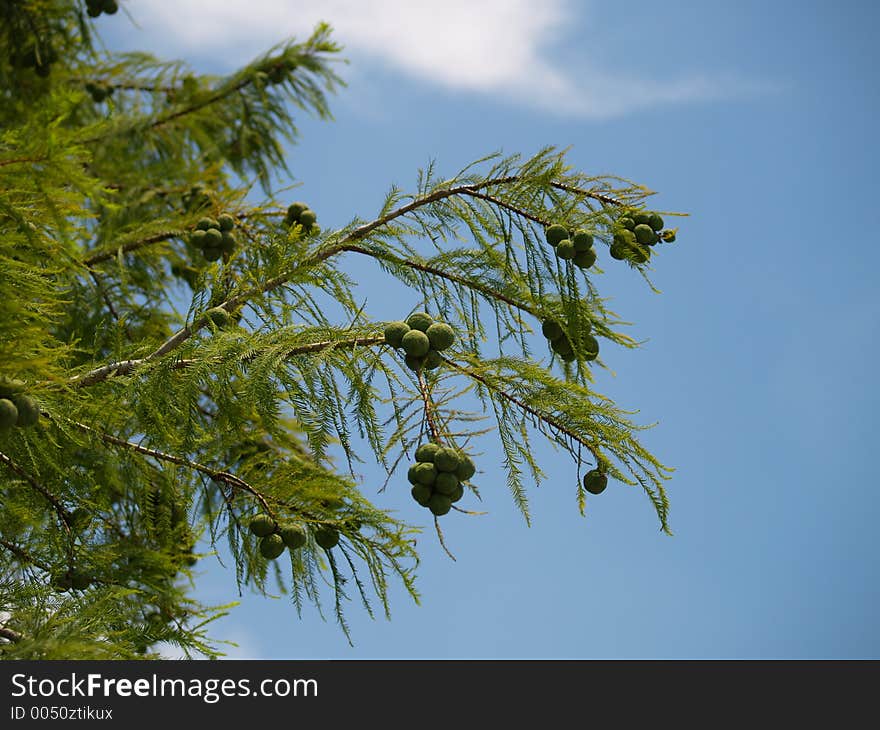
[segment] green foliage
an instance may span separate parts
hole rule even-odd
[[[0,341],[15,345],[0,348],[0,614],[0,656],[11,658],[152,658],[165,643],[194,656],[221,654],[208,628],[232,606],[206,606],[193,599],[197,564],[222,546],[231,555],[230,583],[260,593],[283,592],[298,612],[328,606],[344,632],[351,601],[390,617],[389,592],[396,581],[417,601],[415,536],[422,529],[377,506],[357,475],[357,463],[376,463],[392,477],[406,468],[412,497],[435,517],[467,518],[463,504],[481,499],[474,460],[481,439],[497,438],[504,461],[480,465],[483,475],[504,474],[512,497],[528,522],[530,490],[543,479],[536,440],[552,443],[569,459],[581,513],[595,485],[577,478],[584,465],[644,491],[666,532],[669,505],[664,485],[670,471],[639,441],[645,427],[593,388],[594,370],[612,357],[638,345],[596,288],[605,267],[617,259],[647,277],[649,258],[664,255],[666,246],[640,246],[634,231],[642,224],[665,244],[675,239],[658,214],[643,209],[650,190],[627,181],[577,172],[558,149],[546,148],[531,157],[491,155],[446,178],[432,167],[420,172],[413,192],[392,189],[377,212],[334,229],[303,202],[288,202],[273,186],[290,175],[282,149],[299,138],[294,119],[301,111],[329,119],[327,96],[341,84],[333,68],[339,49],[323,24],[308,38],[286,42],[227,77],[207,76],[143,53],[110,55],[98,50],[90,17],[114,13],[108,4],[29,0],[0,5],[0,279]],[[376,322],[343,261],[370,261],[412,293],[406,322]],[[549,346],[537,351],[539,326]]]

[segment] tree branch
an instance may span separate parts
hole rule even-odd
[[[61,503],[59,499],[37,481],[21,467],[5,454],[0,451],[0,460],[7,468],[29,484],[32,488],[40,494],[51,504],[57,515],[65,531],[70,535],[71,531],[71,516]]]
[[[435,191],[399,207],[383,216],[352,230],[337,243],[320,249],[293,268],[267,281],[261,285],[232,296],[218,305],[230,312],[251,299],[269,292],[287,283],[298,271],[314,266],[339,253],[349,251],[375,256],[377,254],[352,244],[366,237],[375,230],[417,209],[453,196],[479,194],[487,188],[514,183],[521,180],[521,176],[513,175],[487,179],[480,183],[452,187]],[[138,363],[148,362],[164,356],[176,349],[207,324],[208,319],[204,318],[180,329],[156,350]],[[596,199],[609,204],[623,205],[623,203],[603,194],[554,183],[554,187]],[[522,304],[498,294],[487,287],[482,287],[482,293],[534,314]],[[455,281],[452,275],[411,262],[406,264],[435,275]],[[112,372],[118,368],[123,368],[120,374],[127,372],[122,364],[103,366]],[[459,283],[474,288],[483,286],[463,279],[459,279]],[[127,250],[148,244],[144,242],[132,242]],[[98,254],[102,261],[113,254]],[[88,374],[80,380],[88,378]]]
[[[535,409],[508,392],[493,385],[485,378],[471,369],[464,367],[445,357],[441,356],[443,362],[453,369],[483,384],[489,391],[498,395],[519,408],[533,417],[564,434],[590,451],[596,460],[597,465],[601,463],[600,456],[595,445],[587,441],[552,417]]]
[[[179,230],[170,230],[161,232],[140,240],[130,242],[114,249],[96,253],[82,261],[83,265],[90,266],[116,257],[120,251],[126,253],[150,245],[183,235],[185,231]]]
[[[77,387],[87,387],[104,381],[109,378],[128,374],[150,361],[150,357],[136,359],[132,359],[99,367],[80,376],[74,376],[68,380],[68,384]],[[293,348],[287,353],[287,357],[314,352],[326,349],[340,349],[350,347],[380,345],[385,343],[384,335],[372,337],[360,337],[343,340],[331,340],[311,343]],[[182,359],[174,362],[173,369],[183,369],[199,362],[195,359]],[[241,360],[245,362],[257,357],[259,353],[254,353]]]
[[[17,632],[4,626],[0,626],[0,637],[9,641],[9,642],[16,643],[23,640],[24,636]]]
[[[256,498],[266,512],[274,517],[274,511],[260,492],[249,484],[235,475],[222,470],[218,470],[188,459],[163,452],[133,443],[121,438],[104,433],[72,419],[64,418],[65,421],[83,432],[91,434],[108,443],[146,455],[161,461],[177,464],[201,473],[216,481],[244,491]],[[42,414],[51,419],[52,415],[45,412]]]

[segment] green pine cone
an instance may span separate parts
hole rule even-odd
[[[426,357],[424,356],[420,357],[411,355],[405,355],[405,363],[406,367],[414,372],[419,372],[423,367],[425,363]]]
[[[555,250],[557,257],[563,260],[569,260],[573,259],[575,252],[574,245],[571,240],[566,238],[559,242]]]
[[[212,246],[206,246],[202,251],[204,257],[207,261],[212,262],[217,261],[222,258],[223,252],[221,248]]]
[[[442,472],[438,474],[434,487],[434,492],[448,496],[451,496],[459,485],[459,481],[457,477],[454,473],[446,472]]]
[[[551,341],[550,346],[554,352],[562,357],[567,357],[575,353],[574,352],[571,343],[567,337],[562,337],[558,339]]]
[[[287,217],[290,222],[299,222],[300,215],[309,208],[307,204],[303,202],[295,202],[288,206],[287,213]]]
[[[14,395],[26,392],[26,384],[22,381],[18,379],[10,378],[4,376],[0,378],[0,398],[10,398]]]
[[[593,469],[585,474],[583,478],[583,485],[586,490],[592,494],[597,495],[604,491],[607,486],[607,475],[606,475],[597,469]]]
[[[414,472],[417,483],[428,486],[433,486],[436,480],[438,472],[434,464],[426,462],[417,463],[415,472]]]
[[[232,215],[228,214],[221,214],[217,220],[221,232],[231,231],[235,225],[235,219]]]
[[[545,229],[545,237],[547,242],[552,246],[557,246],[559,242],[568,237],[568,230],[563,226],[558,224],[554,224]]]
[[[552,341],[558,339],[564,335],[564,332],[562,328],[557,322],[547,319],[542,324],[542,333],[547,339]]]
[[[640,211],[631,216],[636,224],[637,225],[644,224],[649,226],[651,218],[652,213],[644,211]]]
[[[584,251],[576,252],[573,259],[575,265],[582,269],[589,269],[596,261],[597,255],[594,249],[588,249]]]
[[[655,231],[659,231],[664,228],[664,223],[663,219],[659,214],[655,213],[651,213],[649,217],[648,225]]]
[[[16,425],[18,418],[18,410],[15,404],[9,399],[4,398],[0,400],[0,428],[7,429]]]
[[[265,537],[275,532],[276,524],[274,520],[267,514],[258,514],[249,521],[249,530],[258,537]]]
[[[461,462],[458,468],[456,469],[455,474],[462,483],[469,480],[476,474],[476,469],[471,457],[465,454],[461,454]]]
[[[434,322],[433,318],[428,314],[424,312],[414,312],[407,318],[406,323],[413,329],[418,330],[424,333]]]
[[[204,243],[204,247],[221,247],[223,240],[223,236],[218,227],[212,227],[205,230]]]
[[[426,355],[430,348],[430,341],[425,333],[417,329],[412,329],[401,338],[401,345],[406,354],[416,357],[422,357]]]
[[[442,447],[435,453],[433,462],[438,472],[448,472],[452,473],[456,471],[461,463],[461,459],[459,454],[455,449]]]
[[[404,335],[410,331],[410,327],[406,322],[400,321],[391,322],[386,326],[384,331],[385,343],[395,348],[401,347],[401,341]]]
[[[413,486],[420,483],[417,478],[417,474],[418,462],[410,466],[407,473],[407,478],[409,483]]]
[[[304,227],[302,228],[308,229],[316,223],[317,218],[316,213],[312,210],[308,208],[302,212],[299,217],[299,223]]]
[[[591,334],[584,332],[581,336],[581,342],[585,355],[585,359],[589,361],[595,360],[597,358],[599,351],[599,344],[596,338]]]
[[[190,238],[190,243],[195,246],[199,248],[204,248],[205,244],[206,231],[201,229],[196,229],[191,233]]]
[[[427,370],[433,370],[439,368],[443,363],[442,356],[435,349],[431,349],[425,357],[423,363],[423,367]]]
[[[649,225],[645,224],[638,224],[634,231],[637,242],[646,245],[651,245],[657,242],[657,235]]]
[[[429,326],[425,332],[430,342],[431,347],[438,351],[442,351],[450,347],[455,340],[455,333],[452,327],[445,323],[439,322],[435,322]]]
[[[450,511],[452,502],[449,496],[438,493],[433,493],[428,502],[428,507],[435,516],[441,516],[446,514]]]
[[[432,463],[434,462],[434,457],[441,447],[437,444],[432,442],[428,442],[420,445],[415,452],[415,458],[417,462]]]
[[[202,217],[196,224],[196,229],[206,231],[211,228],[218,229],[220,224],[212,218],[208,217]]]
[[[272,533],[266,536],[261,539],[259,545],[259,550],[262,556],[270,561],[276,559],[285,551],[285,543],[281,535]]]
[[[230,317],[228,312],[222,307],[216,307],[209,309],[206,313],[207,318],[217,327],[221,328],[225,327],[229,322]]]
[[[450,496],[451,503],[455,503],[459,501],[463,497],[464,493],[464,488],[460,481],[458,485]]]
[[[611,245],[610,249],[610,253],[611,257],[617,260],[625,260],[627,257],[627,253],[628,247],[623,244],[615,242]]]
[[[220,248],[223,253],[232,254],[235,250],[237,245],[237,241],[234,234],[228,230],[221,233],[222,237]]]
[[[314,533],[315,542],[321,547],[328,550],[334,547],[338,544],[340,537],[338,530],[331,526],[319,526]]]
[[[593,246],[593,237],[589,232],[582,230],[578,230],[571,239],[574,245],[575,251],[576,253],[586,251]]]
[[[430,486],[420,485],[414,485],[411,490],[411,495],[416,502],[422,506],[427,506],[432,493]]]
[[[662,234],[662,240],[667,243],[675,242],[676,238],[676,234],[674,230],[665,230]]]
[[[279,533],[285,545],[291,549],[298,549],[305,545],[307,541],[307,536],[305,530],[300,525],[293,523],[285,523],[279,527]]]
[[[632,231],[635,227],[636,223],[633,219],[627,216],[618,219],[617,222],[618,226],[624,229]]]
[[[13,396],[11,399],[18,412],[16,424],[19,427],[29,427],[34,425],[38,422],[40,414],[39,408],[35,401],[30,397],[24,394]]]

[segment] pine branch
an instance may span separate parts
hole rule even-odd
[[[592,453],[598,464],[602,463],[597,448],[554,418],[533,408],[505,390],[496,388],[485,378],[473,370],[459,365],[445,357],[441,356],[442,361],[453,369],[482,384],[491,392],[496,394],[535,418],[580,444]]]
[[[0,626],[0,637],[14,643],[20,642],[24,639],[23,635],[15,631],[4,626]]]
[[[171,230],[160,232],[139,240],[130,242],[114,249],[101,252],[92,255],[80,262],[87,267],[114,258],[120,253],[127,253],[147,246],[181,236],[185,233],[181,230]]]
[[[423,400],[425,417],[432,437],[432,441],[439,444],[443,444],[434,416],[433,408],[425,379],[423,374],[420,370],[417,376],[420,394]]]
[[[0,537],[0,545],[24,562],[33,565],[47,573],[51,573],[52,568],[33,556],[25,550],[10,542]]]
[[[130,442],[118,437],[105,433],[69,418],[64,418],[64,421],[85,433],[91,434],[108,443],[140,453],[162,461],[179,465],[206,475],[214,481],[224,483],[233,488],[240,489],[254,496],[266,512],[274,517],[274,512],[263,495],[255,488],[234,474],[221,470],[217,470],[189,459],[177,456]],[[44,411],[43,415],[52,420],[52,415]]]
[[[491,288],[480,283],[455,274],[450,273],[441,269],[407,259],[400,258],[390,253],[370,250],[357,245],[348,245],[341,247],[344,251],[362,254],[376,259],[390,262],[411,268],[463,286],[478,292],[487,298],[503,302],[513,307],[537,316],[540,315],[535,309],[524,303],[513,299]]]
[[[28,473],[8,456],[0,451],[0,460],[7,468],[29,484],[32,488],[40,494],[50,503],[57,515],[61,524],[70,536],[71,531],[71,521],[72,517],[64,507],[58,498],[38,482]]]
[[[123,376],[130,374],[143,365],[152,361],[152,355],[144,358],[127,360],[99,367],[80,376],[74,376],[68,380],[68,384],[77,387],[87,387],[104,381],[111,377]],[[352,347],[380,345],[385,343],[384,335],[374,337],[361,337],[342,340],[331,340],[318,342],[291,348],[285,356],[289,357],[329,349],[340,349]],[[173,369],[183,369],[202,362],[196,359],[180,359],[173,364]],[[260,352],[254,352],[242,358],[242,362],[246,362],[259,356]]]

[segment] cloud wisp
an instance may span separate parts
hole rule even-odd
[[[442,3],[414,0],[298,0],[292,3],[275,0],[226,0],[223,4],[202,0],[135,0],[128,9],[140,27],[139,40],[172,56],[212,57],[230,68],[246,61],[286,37],[307,35],[318,21],[330,22],[348,58],[381,64],[384,68],[443,88],[494,97],[579,118],[609,118],[663,104],[711,100],[752,92],[750,85],[732,78],[712,78],[698,73],[668,80],[625,77],[591,67],[589,59],[583,59],[576,69],[566,68],[551,58],[554,43],[565,45],[565,30],[575,22],[575,11],[567,0],[446,0]],[[565,97],[564,109],[555,102]]]

